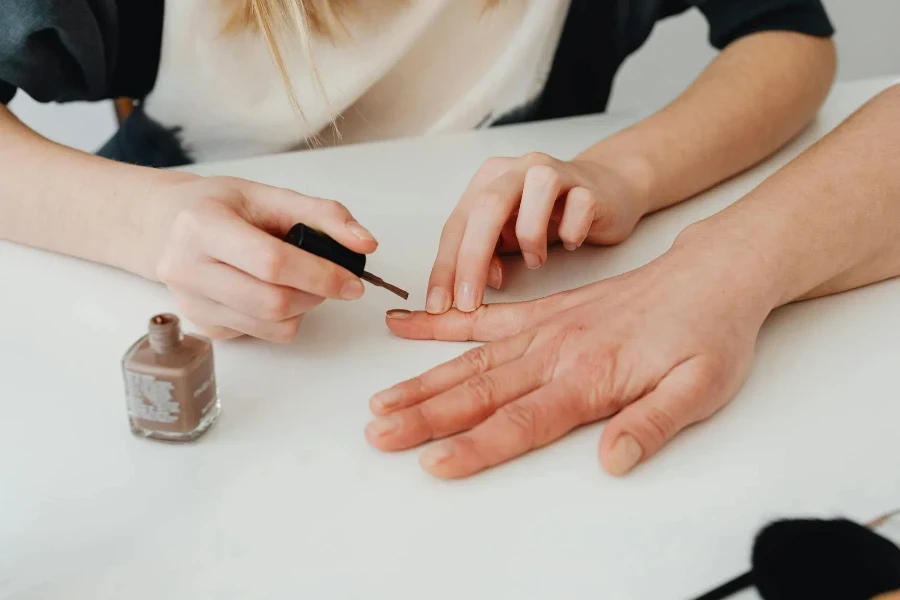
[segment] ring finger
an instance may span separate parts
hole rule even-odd
[[[324,298],[292,288],[263,282],[229,265],[217,262],[212,262],[197,270],[189,280],[172,282],[177,287],[200,297],[204,297],[230,308],[242,314],[266,321],[277,322],[303,314],[323,302]]]
[[[188,319],[198,325],[208,328],[224,328],[232,330],[261,339],[278,343],[290,342],[296,337],[303,315],[296,316],[276,322],[262,320],[246,314],[241,313],[225,305],[185,290],[179,290],[173,289],[172,291],[183,312]]]

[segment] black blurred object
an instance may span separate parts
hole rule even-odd
[[[826,520],[810,519],[779,520],[763,528],[755,539],[752,554],[752,570],[697,598],[696,600],[715,600],[727,598],[737,592],[755,586],[763,600],[831,599],[840,600],[870,600],[880,594],[900,589],[900,549],[890,541],[864,526],[845,519]]]
[[[344,268],[364,280],[374,285],[387,289],[405,300],[408,299],[408,292],[397,287],[366,271],[366,255],[352,251],[328,236],[301,223],[293,226],[286,236],[284,241],[296,247],[334,263]]]

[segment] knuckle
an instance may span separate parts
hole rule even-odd
[[[273,333],[274,342],[282,343],[288,343],[294,340],[298,334],[302,318],[295,318],[284,321],[278,324]]]
[[[334,216],[338,218],[342,218],[348,216],[350,213],[349,209],[343,204],[336,200],[326,200],[327,204],[327,210]]]
[[[266,293],[262,301],[262,317],[267,320],[274,321],[280,321],[290,317],[291,299],[290,293],[285,289],[275,288]]]
[[[523,160],[526,165],[530,167],[551,165],[555,162],[553,158],[546,153],[538,152],[529,152],[523,156]]]
[[[218,175],[216,176],[210,176],[207,180],[215,186],[230,187],[236,187],[244,182],[240,179],[232,176],[222,175]]]
[[[537,419],[534,409],[529,405],[519,402],[512,402],[501,407],[496,413],[500,416],[514,428],[529,448],[533,447],[536,436],[536,429]]]
[[[544,164],[540,164],[529,167],[526,173],[526,178],[531,182],[548,187],[559,186],[562,180],[562,176],[556,168],[552,166]]]
[[[486,346],[479,346],[465,352],[459,359],[466,364],[470,371],[478,374],[487,372],[491,367],[491,360]]]
[[[477,406],[477,412],[484,417],[486,417],[493,413],[495,408],[494,401],[497,395],[495,382],[490,378],[484,375],[476,375],[466,380],[462,385],[465,395],[474,401]]]
[[[501,157],[492,157],[485,160],[479,168],[478,173],[494,177],[505,170],[508,167],[509,159]]]
[[[203,214],[211,210],[214,200],[204,197],[194,202],[192,206],[180,212],[175,218],[172,224],[171,230],[172,236],[175,240],[179,240],[189,241],[195,238],[196,233],[202,229],[204,220]]]
[[[156,274],[159,281],[166,284],[170,284],[179,281],[182,269],[181,266],[182,262],[173,259],[170,255],[166,254],[162,258],[158,263],[156,267]]]
[[[662,443],[670,439],[675,435],[677,428],[676,422],[667,412],[655,407],[648,407],[645,412],[644,417],[645,425],[650,435],[652,435],[657,442]]]
[[[264,280],[272,282],[279,280],[284,270],[286,258],[284,253],[275,248],[269,247],[261,251],[258,260],[258,270],[260,277]]]

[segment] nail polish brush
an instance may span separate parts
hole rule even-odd
[[[303,224],[299,223],[292,227],[285,237],[284,241],[296,247],[332,262],[346,269],[370,284],[386,289],[407,301],[409,295],[406,291],[385,281],[379,277],[365,270],[367,255],[352,251],[328,236]]]

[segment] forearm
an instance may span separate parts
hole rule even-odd
[[[732,253],[736,258],[736,268],[745,268],[768,292],[773,308],[792,301],[836,293],[900,275],[900,105],[900,86],[895,86],[877,96],[835,130],[744,198],[718,214],[686,229],[677,245],[691,245],[715,252]]]
[[[619,165],[632,176],[641,179],[648,199],[646,210],[651,212],[687,199],[752,166],[772,154],[800,132],[811,122],[827,95],[835,74],[835,52],[831,40],[787,32],[764,32],[741,39],[728,46],[704,71],[682,95],[664,109],[639,123],[598,143],[580,155],[580,159]]]
[[[31,131],[4,107],[0,105],[0,176],[4,183],[0,198],[0,238],[121,268],[146,276],[153,276],[147,249],[159,246],[159,240],[151,239],[159,233],[153,228],[171,208],[151,192],[163,184],[186,177],[182,174],[138,167],[117,163],[55,144]]]

